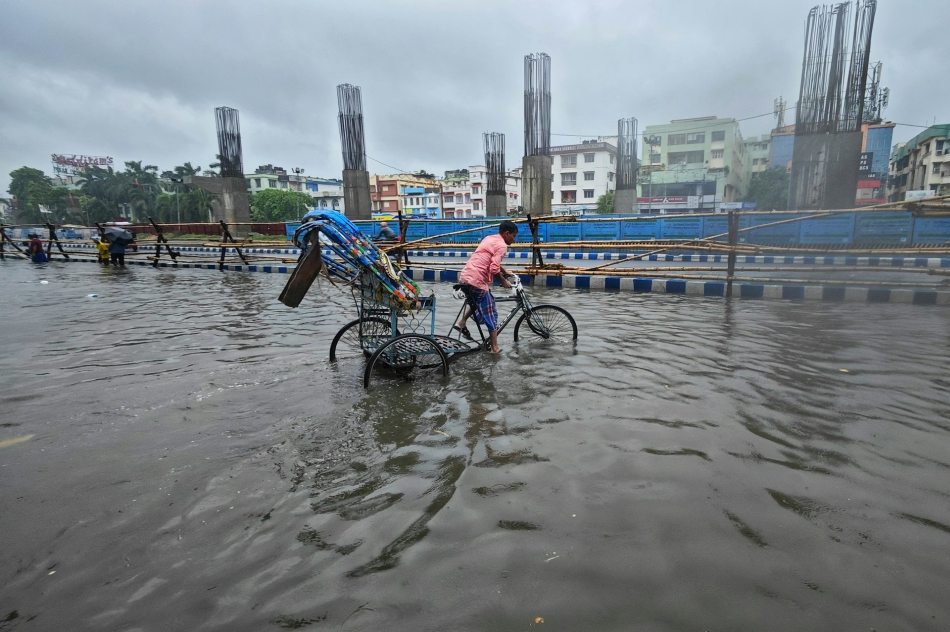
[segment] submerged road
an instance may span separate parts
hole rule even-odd
[[[479,355],[454,362],[449,379],[379,380],[362,390],[362,358],[327,363],[329,339],[353,315],[350,297],[321,280],[297,311],[275,301],[286,276],[208,271],[0,262],[0,290],[4,293],[0,364],[0,630],[599,630],[940,630],[950,628],[950,510],[945,489],[950,459],[950,310],[909,305],[730,301],[721,298],[531,290],[534,300],[557,303],[572,311],[581,329],[577,346],[514,343],[505,331],[501,358]],[[444,284],[431,286],[441,299],[440,327],[448,326],[456,306]]]

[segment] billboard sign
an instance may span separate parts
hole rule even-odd
[[[873,156],[873,152],[861,152],[859,159],[859,164],[858,169],[859,173],[866,173],[872,171]]]
[[[638,203],[662,204],[681,203],[688,203],[688,196],[660,196],[658,197],[638,197]]]
[[[85,169],[92,166],[108,167],[113,165],[113,158],[106,156],[93,156],[70,154],[52,154],[51,156],[54,175],[62,177],[79,175]]]

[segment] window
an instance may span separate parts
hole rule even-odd
[[[389,185],[385,185],[382,187],[382,191],[385,193],[391,192],[390,191],[390,187]]]
[[[724,150],[720,149],[711,150],[710,157],[712,159],[722,159],[724,156]],[[759,160],[754,158],[753,164],[758,164]]]
[[[595,172],[591,171],[585,171],[584,174],[584,180],[587,181],[593,181],[595,178]]]
[[[567,191],[561,191],[561,203],[576,203],[576,191],[572,190]]]
[[[561,155],[561,167],[575,167],[577,163],[577,154],[571,154],[569,155]]]
[[[570,173],[562,173],[561,176],[562,176],[561,181],[562,186],[571,186],[576,185],[576,175],[575,171]]]
[[[725,131],[712,131],[711,134],[711,141],[715,142],[716,141],[725,141]]]
[[[669,165],[680,165],[702,163],[704,160],[704,151],[689,151],[687,152],[670,152],[668,155],[668,161]]]
[[[594,190],[592,189],[585,189],[584,192],[584,198],[586,199],[590,199],[594,198]]]
[[[584,155],[584,159],[585,163],[591,163],[595,161],[595,153],[585,153]]]
[[[698,132],[696,133],[690,133],[686,134],[686,143],[690,144],[705,143],[705,132]]]
[[[262,188],[261,178],[256,178],[256,186],[258,189]]]
[[[475,201],[473,204],[473,210],[481,210],[480,207],[480,201]]]
[[[940,173],[940,171],[941,163],[934,163],[932,167],[932,174],[936,175]]]
[[[686,133],[681,133],[679,134],[670,134],[668,137],[668,145],[679,145],[686,144]]]
[[[657,153],[651,153],[650,156],[650,163],[653,164],[660,164],[661,160],[661,154]]]
[[[610,154],[609,159],[610,164],[613,164],[614,162],[614,155],[612,154]]]

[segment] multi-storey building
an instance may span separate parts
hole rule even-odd
[[[407,215],[411,215],[427,217],[441,217],[441,209],[440,205],[429,206],[431,189],[439,190],[439,184],[437,180],[428,178],[423,178],[410,174],[396,174],[392,175],[374,175],[370,177],[370,192],[374,216],[383,219],[391,219],[401,212]]]
[[[669,124],[646,126],[643,135],[643,155],[648,157],[641,164],[641,193],[647,194],[639,200],[640,212],[680,213],[687,212],[710,212],[718,209],[722,202],[737,202],[748,188],[749,178],[748,157],[736,119],[709,116],[696,118],[673,120]]]
[[[310,176],[305,176],[302,169],[294,173],[288,173],[285,169],[271,165],[262,165],[252,174],[245,174],[248,192],[252,194],[269,189],[293,191],[305,193],[311,197],[314,208],[330,209],[344,212],[343,189],[342,180]]]
[[[487,191],[487,168],[483,165],[472,165],[468,169],[447,171],[443,180],[443,205],[445,218],[461,218],[486,217]],[[506,172],[506,203],[509,214],[515,213],[520,205],[521,168]]]
[[[888,172],[888,164],[893,132],[895,123],[877,121],[862,123],[862,152],[859,164],[859,176],[855,199],[855,206],[868,206],[886,202],[886,183]]]
[[[903,201],[909,192],[922,192],[917,195],[950,195],[950,122],[932,126],[923,131],[906,143],[896,147],[890,158],[887,193],[889,201]]]
[[[750,176],[753,174],[765,171],[769,168],[771,139],[771,135],[763,135],[763,136],[751,138],[744,141],[749,167]]]
[[[790,173],[792,160],[794,150],[795,124],[777,128],[772,131],[770,135],[769,160],[768,164],[769,168],[778,167],[785,169]]]
[[[442,218],[441,191],[441,186],[416,186],[406,185],[401,187],[402,209],[403,215],[409,217],[438,219]]]
[[[616,189],[616,161],[617,151],[615,145],[603,140],[586,140],[579,144],[550,147],[552,159],[552,212],[556,214],[572,214],[596,210],[599,197]]]

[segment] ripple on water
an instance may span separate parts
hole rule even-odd
[[[581,333],[576,345],[516,343],[504,332],[502,358],[474,355],[453,362],[449,380],[382,378],[362,390],[362,358],[327,362],[328,340],[352,315],[350,297],[320,280],[299,310],[288,310],[275,300],[286,277],[140,269],[121,272],[60,265],[43,290],[44,310],[33,310],[34,269],[0,264],[11,313],[32,315],[5,321],[0,364],[1,503],[17,518],[2,535],[0,599],[20,620],[39,615],[51,629],[82,619],[115,629],[145,629],[167,619],[171,602],[180,628],[254,630],[269,628],[520,629],[538,617],[561,629],[933,629],[950,621],[948,606],[946,443],[950,436],[947,364],[950,317],[945,310],[898,305],[846,305],[535,290],[538,301],[561,304],[574,314]],[[457,307],[445,286],[433,286],[441,302],[438,327],[446,330]],[[64,518],[81,526],[56,533]]]

